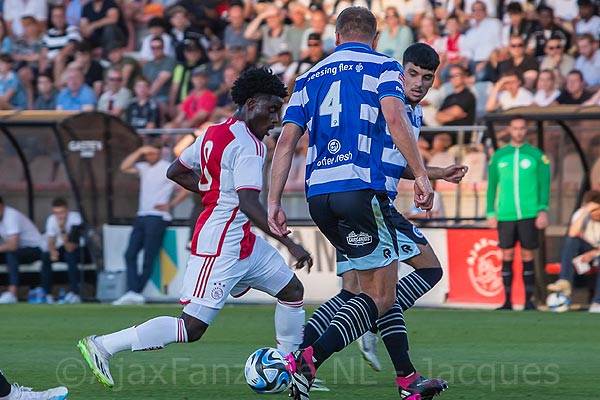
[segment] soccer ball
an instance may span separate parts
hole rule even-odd
[[[570,299],[564,293],[560,292],[555,292],[548,295],[547,300],[547,305],[549,309],[554,312],[564,312],[568,311],[571,303]]]
[[[270,393],[279,393],[288,389],[291,383],[291,376],[286,368],[287,362],[281,352],[273,348],[260,348],[253,353],[248,359],[245,365],[245,376],[247,384],[256,392],[261,394]]]

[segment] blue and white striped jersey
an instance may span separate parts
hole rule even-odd
[[[384,147],[382,157],[382,169],[384,173],[386,181],[386,189],[390,198],[394,200],[397,194],[397,188],[399,180],[403,173],[407,165],[407,161],[395,145],[388,130],[386,128],[386,136],[384,140]],[[420,105],[413,107],[407,103],[405,108],[413,129],[413,133],[416,139],[418,139],[423,122],[423,116],[422,109]]]
[[[373,51],[369,46],[359,43],[346,43],[337,47],[335,52],[298,77],[282,123],[293,123],[309,132],[309,146],[307,154],[306,181],[307,197],[323,194],[365,189],[386,191],[386,179],[382,171],[382,157],[386,128],[385,120],[381,112],[380,101],[383,97],[394,96],[404,101],[403,68],[397,60]]]

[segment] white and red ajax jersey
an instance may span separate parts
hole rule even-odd
[[[204,209],[196,222],[191,249],[193,255],[205,257],[214,256],[223,256],[243,259],[249,256],[254,246],[255,236],[250,230],[250,221],[239,209],[238,190],[248,189],[261,191],[263,181],[263,168],[267,147],[253,135],[244,122],[231,118],[221,124],[212,126],[180,155],[179,159],[182,164],[196,172],[200,176],[199,185]]]

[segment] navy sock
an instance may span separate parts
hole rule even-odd
[[[315,364],[316,368],[334,353],[340,351],[361,336],[375,324],[378,316],[378,310],[376,305],[372,298],[364,293],[362,293],[354,297],[341,307],[332,320],[330,325],[317,341],[313,344]]]
[[[336,313],[345,303],[356,295],[344,289],[342,289],[339,293],[316,309],[305,326],[303,343],[301,344],[300,348],[305,348],[313,344],[325,331],[329,326]]]
[[[410,359],[409,352],[409,348],[407,332],[402,310],[400,305],[397,302],[387,313],[377,320],[377,326],[381,332],[381,336],[393,364],[398,377],[404,377],[413,373],[415,369]]]
[[[525,299],[527,303],[532,300],[533,295],[535,288],[535,274],[534,261],[532,260],[530,261],[523,261],[523,278],[525,289]]]
[[[0,371],[0,397],[7,397],[10,393],[12,389],[11,385],[8,382],[2,373]]]
[[[397,301],[402,309],[404,311],[412,307],[417,299],[421,297],[426,293],[440,281],[444,271],[439,267],[435,267],[433,268],[429,268],[417,269],[405,277],[401,278],[397,284]]]
[[[511,296],[512,286],[513,274],[512,270],[513,260],[508,261],[504,260],[502,262],[502,276],[505,292],[505,303],[512,303]]]

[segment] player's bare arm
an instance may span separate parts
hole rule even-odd
[[[468,170],[468,166],[463,165],[454,164],[444,168],[438,167],[431,167],[427,166],[426,169],[428,178],[432,180],[437,180],[442,179],[449,182],[454,183],[459,183],[466,174]],[[415,178],[414,174],[408,166],[403,173],[402,178],[410,180],[414,180]]]
[[[250,189],[238,190],[239,205],[240,211],[242,211],[254,225],[270,236],[276,239],[286,247],[292,255],[297,259],[296,268],[300,269],[306,265],[309,271],[313,263],[311,256],[304,248],[286,236],[280,236],[273,233],[270,229],[267,220],[267,213],[259,200],[259,191]]]
[[[130,154],[121,162],[120,167],[120,171],[124,173],[133,174],[139,173],[135,167],[135,163],[139,161],[143,156],[149,153],[158,151],[156,147],[150,146],[143,146]]]
[[[167,177],[190,192],[199,193],[198,184],[199,180],[199,176],[192,170],[188,168],[184,165],[178,160],[173,161],[169,168],[167,172]]]

